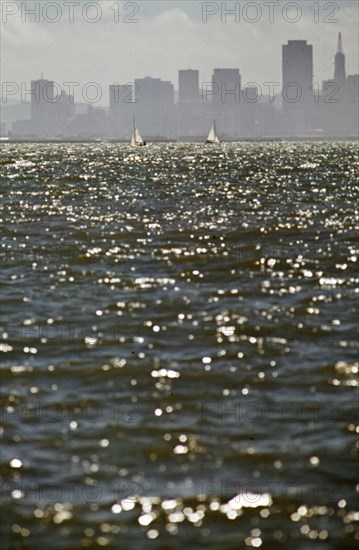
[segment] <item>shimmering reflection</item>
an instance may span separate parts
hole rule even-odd
[[[2,215],[2,318],[0,350],[2,354],[1,432],[4,450],[1,457],[3,522],[1,548],[148,548],[204,548],[236,550],[244,548],[314,549],[355,548],[358,542],[357,463],[359,426],[357,421],[358,357],[358,147],[354,143],[282,143],[226,144],[213,148],[190,144],[158,144],[139,152],[122,145],[3,145],[1,152],[3,206]]]

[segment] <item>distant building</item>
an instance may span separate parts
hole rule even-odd
[[[342,113],[343,123],[346,116],[347,106],[347,83],[345,65],[345,56],[343,52],[343,48],[342,37],[340,31],[338,35],[337,51],[335,55],[334,66],[334,81],[336,85],[337,89],[336,98],[337,96],[339,109]]]
[[[178,80],[179,88],[179,102],[198,102],[200,98],[199,95],[199,70],[186,69],[188,70],[179,70],[179,76]]]
[[[334,77],[329,80],[323,81],[321,103],[320,108],[321,120],[321,124],[324,129],[326,134],[333,137],[338,136],[344,136],[357,135],[358,131],[358,84],[357,75],[353,75],[347,78],[345,67],[345,56],[343,50],[342,36],[339,32],[338,39],[337,50],[334,60]]]
[[[284,101],[284,108],[287,110],[292,110],[294,105],[300,106],[312,96],[313,84],[313,49],[312,45],[308,45],[306,40],[289,40],[287,45],[283,45],[282,50],[282,77]],[[292,83],[300,87],[297,101],[296,86],[291,86]]]
[[[203,102],[199,84],[199,70],[188,69],[179,71],[178,84],[179,91],[177,109],[177,130],[176,134],[179,139],[203,139],[204,134],[208,134],[208,122],[205,115],[206,111],[206,106]]]
[[[250,85],[243,88],[241,96],[241,103],[239,127],[239,135],[249,137],[257,137],[262,134],[263,128],[259,119],[264,110],[259,107],[260,99],[259,91],[257,86]]]
[[[241,100],[241,78],[239,68],[214,68],[212,78],[212,86],[211,105],[208,120],[215,118],[217,122],[217,129],[223,138],[230,137],[234,137],[238,135],[239,127],[239,115]]]
[[[221,140],[249,137],[359,137],[358,97],[359,91],[359,75],[346,75],[346,67],[342,36],[339,32],[333,72],[330,79],[323,81],[322,90],[313,89],[313,47],[304,40],[290,40],[282,48],[282,68],[283,90],[279,95],[264,95],[259,87],[249,83],[242,88],[241,75],[238,68],[215,68],[210,82],[200,82],[198,69],[181,69],[178,73],[178,91],[175,96],[173,84],[158,78],[146,77],[127,84],[112,84],[109,88],[109,110],[93,106],[89,101],[75,104],[73,96],[68,95],[53,82],[42,78],[31,82],[31,103],[17,102],[13,99],[1,105],[1,137],[11,131],[14,137],[51,138],[63,137],[90,138],[112,137],[130,140],[134,115],[141,133],[146,140],[164,139],[205,140],[215,119],[217,132]]]
[[[345,56],[343,52],[342,37],[341,33],[339,31],[338,39],[337,52],[335,56],[335,61],[334,66],[335,64],[334,75],[334,81],[340,86],[345,86],[346,84]]]
[[[213,91],[212,100],[213,105],[222,110],[229,110],[240,103],[241,95],[241,78],[239,69],[228,69],[218,68],[213,70],[212,81],[212,87]]]
[[[58,136],[63,136],[67,135],[70,121],[75,115],[75,110],[74,97],[71,95],[67,95],[65,91],[62,89],[60,95],[56,99],[56,101],[53,106],[53,111],[54,124],[53,135]]]
[[[31,117],[33,130],[36,135],[44,137],[54,135],[54,114],[55,94],[54,83],[55,82],[43,79],[39,79],[31,82]]]
[[[292,126],[295,133],[300,134],[304,132],[311,126],[311,119],[314,106],[313,87],[313,46],[308,44],[306,40],[289,40],[287,45],[282,45],[282,80],[283,110],[287,113],[292,113]]]
[[[161,138],[162,137],[168,138],[172,136],[175,130],[174,89],[172,82],[164,81],[158,78],[146,77],[144,79],[135,79],[135,100],[136,104],[134,108],[136,115],[139,128],[144,138],[153,137]]]
[[[14,131],[19,132],[31,128],[33,135],[39,137],[64,137],[68,134],[70,121],[75,115],[75,109],[74,96],[66,94],[65,90],[61,90],[57,95],[55,92],[55,82],[44,79],[40,79],[31,82],[31,127],[25,124],[15,125]]]

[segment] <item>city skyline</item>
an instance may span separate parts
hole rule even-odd
[[[181,73],[191,71],[197,74],[197,81],[200,90],[206,89],[207,85],[212,82],[214,71],[228,70],[239,71],[241,85],[245,87],[253,85],[262,88],[264,96],[274,94],[281,95],[281,88],[286,80],[283,74],[283,54],[290,43],[307,43],[311,50],[312,62],[310,69],[312,76],[311,81],[301,86],[301,76],[293,74],[289,80],[293,80],[303,88],[307,89],[314,85],[316,91],[320,90],[324,82],[334,77],[335,61],[340,55],[344,61],[347,74],[358,74],[358,66],[356,72],[350,71],[351,61],[346,53],[345,36],[343,40],[343,33],[339,30],[340,42],[340,53],[338,49],[338,35],[332,45],[332,52],[327,52],[332,60],[331,67],[331,75],[326,74],[322,80],[316,79],[314,73],[316,44],[312,44],[305,38],[297,39],[287,38],[287,44],[282,44],[278,56],[281,75],[279,79],[270,79],[266,85],[266,78],[259,77],[255,80],[249,80],[243,72],[240,66],[213,66],[209,79],[201,79],[201,69],[197,67],[176,67],[176,79],[172,81],[159,74],[144,74],[140,77],[137,73],[132,80],[121,80],[114,77],[103,86],[96,79],[92,78],[86,82],[74,81],[62,81],[43,71],[38,75],[33,75],[29,81],[22,80],[18,81],[7,81],[3,79],[0,92],[0,102],[3,104],[16,102],[31,103],[31,82],[44,80],[55,83],[55,96],[59,96],[62,89],[74,96],[75,103],[90,103],[97,107],[109,107],[109,88],[114,85],[127,86],[131,84],[135,86],[137,81],[142,81],[147,78],[157,79],[170,82],[174,87],[175,99],[179,100],[180,77]],[[92,96],[83,94],[84,89],[90,88],[93,83],[93,89],[97,87],[102,96]],[[12,91],[11,84],[17,87],[17,91]],[[268,95],[263,91],[268,90]]]
[[[198,138],[205,132],[211,120],[217,119],[219,131],[225,139],[263,137],[346,135],[355,137],[358,133],[358,97],[359,75],[347,75],[342,36],[339,31],[332,74],[320,84],[313,81],[313,68],[314,58],[313,45],[306,40],[288,40],[282,47],[282,77],[280,81],[263,82],[263,88],[258,82],[247,83],[239,68],[213,68],[211,81],[202,83],[198,69],[180,69],[178,73],[177,90],[172,82],[149,76],[137,78],[131,83],[111,83],[106,92],[110,105],[105,109],[97,104],[104,93],[93,80],[82,91],[82,103],[87,100],[86,110],[78,111],[81,104],[75,95],[76,83],[67,83],[68,89],[63,89],[59,83],[43,78],[31,81],[31,87],[25,84],[21,90],[26,100],[31,97],[31,112],[26,117],[9,120],[10,109],[2,108],[1,135],[36,137],[95,137],[127,139],[131,130],[133,115],[138,116],[143,131],[149,138],[156,139]],[[5,83],[6,100],[17,93],[18,83]]]
[[[57,24],[44,21],[44,14],[40,12],[38,24],[30,16],[21,21],[21,11],[2,20],[2,36],[1,41],[3,62],[1,72],[3,81],[27,82],[42,75],[60,82],[77,81],[82,84],[95,79],[103,90],[113,82],[132,82],[137,78],[149,75],[176,82],[178,68],[199,68],[203,82],[209,81],[214,67],[239,67],[248,82],[258,81],[280,80],[281,68],[279,61],[281,45],[288,39],[305,39],[314,45],[314,80],[320,82],[332,74],[334,48],[338,31],[342,30],[347,57],[347,69],[349,74],[357,73],[358,59],[357,33],[358,11],[355,3],[343,1],[333,4],[333,10],[324,9],[325,4],[320,2],[317,14],[313,7],[316,3],[301,3],[301,17],[295,23],[284,20],[283,15],[292,19],[295,14],[290,8],[283,12],[283,6],[290,6],[294,2],[265,2],[280,6],[273,9],[274,22],[269,22],[269,7],[259,2],[165,2],[134,2],[139,11],[130,18],[139,21],[133,24],[124,23],[123,3],[103,0],[97,2],[101,9],[101,18],[94,24],[86,23],[80,12],[74,11],[74,21],[70,25],[65,18],[65,7],[61,10],[62,17]],[[251,4],[261,4],[262,13],[258,22],[251,23],[244,19],[246,14],[244,7]],[[223,3],[229,11],[238,4],[241,19],[238,23],[234,14],[221,13]],[[217,13],[206,15],[203,6]],[[114,5],[119,5],[118,14],[109,8]],[[249,9],[246,18],[256,15]],[[113,21],[116,14],[119,19],[118,24]],[[54,3],[63,6],[62,0]],[[35,2],[26,2],[26,6]]]

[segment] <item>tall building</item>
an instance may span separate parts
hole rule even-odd
[[[306,40],[289,40],[287,45],[282,45],[282,73],[283,95],[283,109],[289,111],[302,111],[309,108],[313,101],[313,46],[308,44]]]
[[[198,102],[199,98],[199,70],[186,69],[188,70],[179,70],[179,102]]]
[[[343,51],[342,38],[341,34],[339,31],[338,39],[337,52],[335,57],[334,81],[340,86],[345,85],[346,81],[345,58]]]
[[[48,136],[54,136],[55,91],[54,86],[54,82],[44,79],[38,79],[40,80],[31,81],[31,117],[34,134],[45,137]]]
[[[241,101],[240,134],[249,137],[257,137],[263,134],[262,128],[259,123],[258,115],[262,114],[263,110],[259,104],[260,98],[257,86],[251,85],[249,86],[245,86],[242,91]]]
[[[356,128],[351,117],[358,118],[358,113],[353,111],[353,107],[356,101],[349,100],[349,95],[348,85],[350,80],[346,78],[345,61],[345,56],[343,52],[342,36],[339,32],[338,39],[337,50],[334,60],[334,78],[329,80],[323,81],[322,92],[322,125],[328,135],[332,137],[351,135]]]
[[[218,133],[224,138],[229,137],[234,137],[238,136],[241,100],[241,76],[238,68],[214,68],[212,77],[211,100],[209,107],[207,126],[214,121],[212,119],[216,119]]]
[[[52,136],[62,136],[66,135],[69,123],[72,118],[75,114],[74,95],[67,95],[66,91],[62,89],[60,95],[56,97],[56,101],[53,106],[53,119],[54,123],[52,132]]]
[[[139,105],[144,104],[156,106],[160,105],[163,107],[171,107],[174,103],[174,88],[172,83],[168,81],[162,81],[160,78],[146,77],[142,79],[135,79],[135,100]]]
[[[313,92],[313,46],[308,44],[306,40],[289,40],[287,45],[282,45],[282,98],[283,110],[285,114],[287,127],[290,129],[290,135],[302,135],[309,132],[313,124],[314,99]]]
[[[347,105],[347,83],[345,65],[345,56],[343,52],[343,48],[342,37],[340,31],[338,37],[337,51],[335,55],[334,66],[334,82],[337,89],[336,96],[338,100],[338,107],[342,112],[341,116],[345,118],[348,114]]]
[[[135,79],[135,109],[137,120],[141,133],[145,137],[170,137],[174,131],[174,88],[172,83],[168,81],[163,81],[157,78],[146,77],[142,79]]]
[[[179,90],[178,103],[176,107],[177,114],[176,118],[177,122],[176,134],[179,139],[198,139],[208,131],[208,124],[204,116],[206,109],[200,94],[199,77],[199,70],[188,69],[186,70],[179,70],[178,87]]]
[[[238,105],[240,103],[241,89],[241,78],[239,69],[223,68],[217,68],[213,70],[212,81],[212,104],[222,110],[230,110],[234,105]]]

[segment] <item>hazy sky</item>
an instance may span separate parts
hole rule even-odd
[[[319,82],[333,76],[333,64],[338,32],[342,31],[348,74],[358,73],[358,2],[341,0],[335,2],[307,0],[289,1],[277,1],[203,2],[199,0],[163,1],[144,0],[133,2],[110,0],[98,0],[94,2],[83,0],[72,0],[73,8],[66,4],[66,0],[30,0],[0,0],[2,11],[1,47],[2,61],[1,77],[3,82],[27,82],[40,76],[42,71],[45,78],[61,83],[70,81],[84,83],[96,81],[104,91],[103,103],[108,103],[108,85],[113,82],[126,83],[148,75],[170,80],[177,86],[177,71],[182,68],[198,68],[201,82],[209,81],[214,67],[240,68],[243,83],[254,82],[281,81],[281,45],[289,39],[307,39],[314,47],[314,80]],[[25,12],[18,5],[33,7],[37,2],[40,12],[40,21],[36,22],[32,16],[24,20]],[[225,22],[220,21],[225,15],[222,4],[232,10],[238,4],[241,20],[236,22],[234,15],[228,15]],[[9,14],[5,23],[5,13],[19,9],[15,15]],[[139,22],[124,22],[126,16]],[[273,9],[274,22],[268,21]],[[74,21],[68,22],[72,10]],[[301,17],[297,7],[289,5],[296,4],[302,11]],[[208,15],[206,22],[202,14],[207,11]],[[54,20],[57,16],[60,20],[52,23],[46,20]],[[294,23],[284,19],[294,20],[298,16],[299,20]],[[97,4],[98,10],[88,5]],[[92,23],[84,19],[95,20],[99,21]],[[256,5],[262,9],[256,12]],[[252,23],[256,16],[259,20]]]

